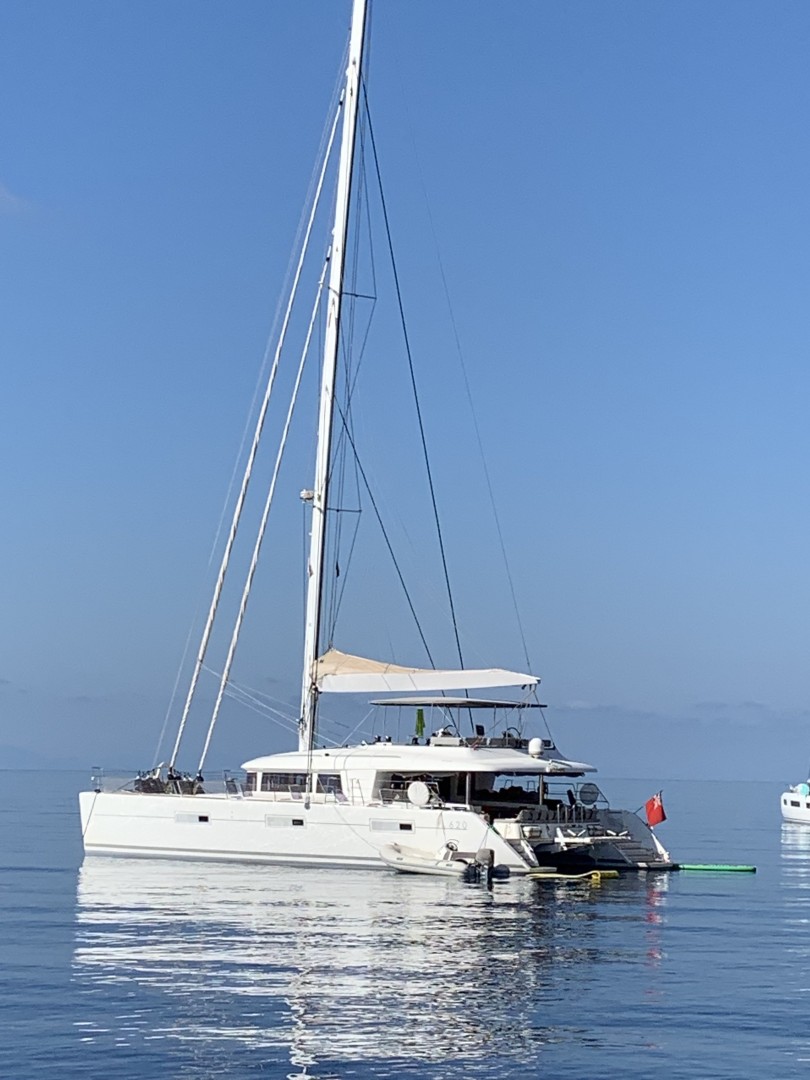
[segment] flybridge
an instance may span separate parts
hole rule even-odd
[[[429,738],[428,744],[434,746],[461,746],[474,749],[483,748],[513,749],[531,753],[531,757],[541,757],[547,754],[553,755],[558,752],[553,740],[536,738],[528,739],[506,733],[500,736],[486,737],[462,737],[442,730]]]

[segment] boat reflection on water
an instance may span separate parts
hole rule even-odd
[[[443,1076],[468,1075],[473,1062],[480,1076],[482,1058],[495,1070],[536,1060],[543,1046],[599,1037],[577,1025],[589,993],[602,994],[611,962],[629,955],[658,954],[650,933],[658,932],[667,883],[664,875],[633,876],[594,887],[588,883],[539,883],[519,878],[488,889],[445,879],[403,875],[224,865],[96,858],[85,861],[79,876],[74,974],[83,995],[82,1039],[138,1049],[148,1041],[177,1075],[219,1075],[243,1062],[291,1065],[297,1078],[332,1075],[328,1067],[347,1062],[396,1063],[400,1073],[427,1061],[448,1063]]]
[[[784,884],[788,890],[799,890],[787,901],[806,905],[810,899],[810,825],[783,822],[781,829],[781,855]]]
[[[782,889],[784,936],[782,940],[784,954],[781,984],[793,1001],[806,1001],[810,988],[808,965],[810,958],[810,947],[807,934],[810,923],[810,824],[783,822],[781,833]],[[796,1060],[805,1063],[810,1059],[810,1041],[806,1034],[806,1024],[802,1021],[799,1029],[802,1033],[795,1052]]]

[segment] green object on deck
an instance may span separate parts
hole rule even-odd
[[[417,708],[416,715],[415,734],[417,738],[422,738],[424,735],[425,727],[424,712],[423,708]]]
[[[683,871],[696,871],[737,872],[756,873],[756,867],[751,865],[718,864],[676,864],[672,869]]]

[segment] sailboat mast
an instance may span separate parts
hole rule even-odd
[[[331,247],[327,302],[327,316],[323,356],[314,487],[310,498],[312,511],[307,591],[301,713],[299,724],[299,750],[310,750],[314,741],[318,694],[315,671],[321,624],[329,469],[345,258],[361,79],[367,0],[354,0],[345,87],[343,94],[344,113],[337,183],[335,215]]]

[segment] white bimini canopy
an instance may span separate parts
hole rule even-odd
[[[497,668],[487,669],[448,670],[407,667],[351,655],[331,649],[316,661],[316,685],[322,693],[396,693],[409,692],[426,693],[442,691],[514,686],[533,687],[539,683],[538,677]]]

